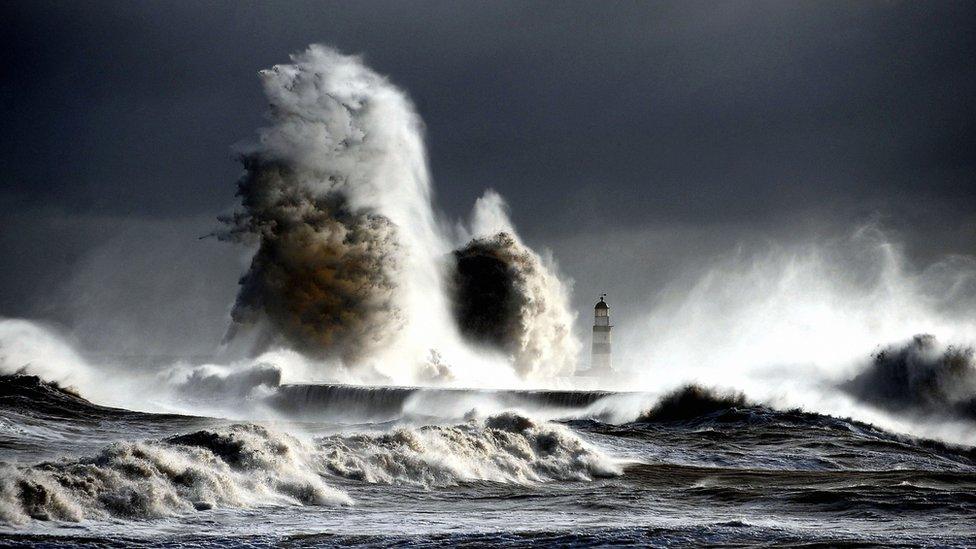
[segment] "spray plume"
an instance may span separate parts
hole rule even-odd
[[[740,249],[710,266],[700,277],[688,276],[661,290],[653,311],[638,324],[645,344],[625,347],[627,366],[642,371],[652,364],[657,377],[673,376],[673,384],[698,379],[706,383],[741,386],[743,381],[777,375],[808,381],[813,366],[836,379],[845,378],[872,346],[905,339],[917,333],[931,333],[956,344],[976,343],[976,326],[970,312],[975,305],[976,260],[969,256],[948,257],[921,270],[910,264],[901,246],[875,225],[867,225],[843,237],[787,246],[779,244],[753,253]]]
[[[908,415],[954,417],[976,420],[976,364],[973,359],[973,347],[959,347],[942,345],[933,335],[922,334],[901,345],[891,345],[875,354],[870,364],[852,379],[841,385],[844,390],[872,405],[894,412]]]
[[[652,310],[636,327],[643,341],[621,348],[620,363],[636,375],[631,385],[652,390],[691,383],[738,388],[752,400],[783,408],[802,408],[841,417],[851,417],[895,431],[922,434],[955,441],[972,440],[971,426],[945,416],[945,420],[916,413],[892,415],[893,405],[880,406],[861,395],[837,388],[863,371],[871,348],[908,339],[916,333],[932,333],[961,350],[976,344],[976,325],[970,312],[975,305],[976,261],[972,256],[951,256],[918,268],[909,261],[902,247],[877,225],[871,223],[841,237],[788,245],[774,245],[751,253],[744,247],[713,263],[700,277],[688,276],[662,289]]]
[[[578,348],[572,339],[565,289],[540,258],[516,239],[496,193],[490,192],[476,206],[473,225],[486,225],[494,212],[500,212],[510,236],[492,240],[496,257],[508,266],[508,284],[516,287],[525,304],[508,315],[506,341],[488,354],[467,344],[458,332],[446,289],[452,267],[451,243],[434,212],[420,119],[405,94],[355,58],[318,45],[292,57],[292,63],[261,72],[270,107],[270,124],[259,131],[259,142],[242,152],[245,173],[238,185],[243,209],[224,220],[228,225],[221,238],[258,244],[232,313],[231,338],[244,330],[257,332],[258,352],[278,345],[294,348],[309,356],[355,366],[368,362],[395,382],[453,380],[458,369],[496,378],[499,359],[508,354],[522,378],[569,371]],[[452,296],[467,300],[476,289],[468,285]],[[515,335],[516,326],[526,333]]]
[[[501,350],[509,355],[519,372],[526,376],[548,376],[570,373],[579,347],[571,332],[573,316],[564,305],[565,290],[560,282],[543,263],[541,258],[516,240],[510,232],[500,232],[490,237],[476,238],[453,253],[456,261],[453,299],[455,316],[463,335],[473,342]]]

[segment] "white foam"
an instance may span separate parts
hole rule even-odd
[[[535,421],[514,413],[509,412],[452,426],[427,426],[415,428],[399,428],[390,433],[329,437],[322,440],[321,454],[326,468],[337,475],[373,483],[443,486],[474,481],[487,481],[518,484],[553,481],[587,481],[594,478],[620,475],[622,470],[615,461],[581,439],[564,426]]]
[[[246,507],[263,504],[297,504],[314,505],[347,504],[353,502],[346,494],[327,485],[311,466],[311,449],[292,436],[275,433],[257,425],[236,425],[217,431],[203,431],[172,441],[125,442],[113,444],[94,457],[28,466],[0,465],[0,520],[10,523],[25,523],[31,518],[71,521],[106,517],[155,518],[217,507]]]

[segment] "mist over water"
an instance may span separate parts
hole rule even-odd
[[[657,292],[654,304],[633,330],[642,336],[615,349],[616,363],[634,374],[636,386],[654,391],[688,382],[743,390],[751,397],[783,407],[801,406],[807,409],[879,422],[887,427],[919,433],[935,433],[915,421],[889,420],[887,410],[865,405],[837,387],[871,366],[873,353],[887,346],[905,344],[918,334],[934,334],[943,344],[965,349],[976,343],[976,320],[970,312],[976,307],[976,259],[970,256],[949,256],[921,268],[909,262],[900,244],[876,224],[867,224],[844,236],[809,240],[793,244],[770,243],[731,250],[695,275],[675,280]],[[952,438],[967,440],[973,432],[967,427]]]

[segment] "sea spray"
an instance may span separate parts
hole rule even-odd
[[[488,346],[505,352],[523,377],[548,378],[573,372],[579,346],[572,332],[573,316],[566,307],[565,291],[560,281],[544,264],[540,257],[520,243],[510,232],[500,232],[492,236],[472,239],[468,244],[454,252],[455,264],[452,292],[454,315],[463,335],[475,344]]]
[[[571,371],[578,347],[573,339],[564,286],[538,257],[519,242],[506,216],[496,216],[503,201],[492,190],[478,202],[470,231],[479,232],[499,218],[518,249],[506,255],[526,275],[519,278],[527,301],[518,313],[523,334],[500,349],[484,349],[462,340],[449,306],[446,283],[453,268],[452,239],[435,212],[423,138],[423,124],[406,94],[363,64],[362,60],[316,44],[292,57],[292,63],[261,72],[265,93],[270,103],[269,125],[259,130],[259,142],[241,150],[245,173],[237,185],[243,209],[223,218],[228,227],[217,235],[224,239],[254,243],[258,246],[235,303],[229,339],[248,331],[256,343],[256,353],[279,345],[294,348],[312,357],[346,366],[372,365],[395,381],[436,383],[464,379],[472,383],[516,377],[540,380]],[[515,367],[508,375],[499,370],[507,363]]]
[[[576,367],[581,345],[573,331],[576,315],[569,306],[572,283],[561,276],[555,261],[547,250],[539,255],[522,241],[510,218],[508,206],[502,196],[489,188],[476,202],[467,225],[457,226],[458,238],[465,243],[453,251],[449,292],[454,320],[466,341],[483,348],[493,348],[504,353],[523,379],[548,381],[557,376],[572,374]]]
[[[946,418],[961,418],[976,422],[976,364],[973,347],[956,347],[940,343],[934,336],[920,333],[904,344],[890,345],[875,353],[871,360],[856,376],[840,385],[842,389],[870,404],[896,413],[914,416],[930,416]]]
[[[654,391],[691,382],[737,388],[754,400],[773,403],[782,408],[800,407],[833,415],[857,417],[895,430],[916,432],[919,426],[885,421],[881,415],[837,387],[858,373],[872,349],[927,332],[950,344],[965,348],[976,343],[976,324],[971,313],[976,303],[976,260],[970,256],[941,258],[928,266],[914,266],[897,240],[875,223],[841,236],[788,245],[775,243],[756,249],[741,247],[720,258],[696,276],[691,273],[656,291],[658,302],[632,330],[641,335],[620,348],[620,366],[635,373],[634,388]]]
[[[85,360],[66,338],[61,335],[53,327],[37,322],[20,319],[0,318],[0,375],[9,375],[17,373],[27,373],[64,386],[72,387],[80,391],[88,398],[94,398],[106,404],[118,403],[118,387],[110,387],[103,383],[96,369]]]
[[[246,171],[238,186],[244,210],[224,219],[230,225],[221,237],[239,240],[257,240],[259,246],[248,272],[241,280],[241,289],[233,312],[234,332],[242,326],[259,327],[265,332],[259,340],[262,349],[280,343],[313,355],[355,364],[418,334],[410,314],[420,304],[419,293],[441,285],[438,257],[448,246],[438,232],[432,206],[420,120],[405,94],[362,64],[361,60],[319,45],[291,57],[293,62],[260,72],[270,105],[270,125],[259,130],[259,142],[243,150],[242,157]],[[427,303],[435,319],[439,308],[435,291]]]

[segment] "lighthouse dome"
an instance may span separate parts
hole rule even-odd
[[[609,309],[609,305],[601,298],[599,302],[595,305],[595,309]]]

